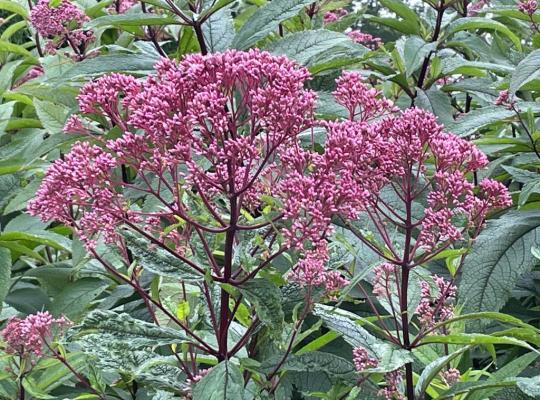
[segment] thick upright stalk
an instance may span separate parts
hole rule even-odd
[[[238,200],[236,196],[233,196],[230,201],[230,223],[226,233],[224,255],[224,261],[223,282],[227,283],[231,281],[232,273],[232,264],[234,249],[234,241],[237,228],[238,218]],[[218,340],[219,344],[219,352],[218,359],[221,361],[227,358],[228,351],[227,347],[228,331],[231,316],[229,310],[229,294],[225,289],[221,289],[220,319],[219,330],[219,336]]]
[[[437,10],[436,22],[435,24],[434,31],[431,38],[431,43],[436,42],[439,38],[441,30],[443,17],[445,10],[444,0],[440,0]],[[420,72],[416,86],[420,89],[422,89],[428,72],[431,59],[432,52],[430,52],[425,58]]]
[[[208,53],[208,48],[207,48],[205,40],[200,21],[194,21],[193,26],[200,48],[202,56],[203,55],[207,55]]]
[[[408,303],[408,291],[410,271],[412,263],[411,257],[414,255],[411,253],[413,228],[414,226],[412,222],[413,181],[411,168],[409,166],[409,172],[406,178],[407,180],[405,198],[406,217],[405,218],[405,243],[403,256],[401,264],[401,285],[400,308],[403,337],[403,347],[407,350],[411,350],[409,326]],[[414,391],[412,363],[406,363],[405,368],[406,390],[407,400],[414,400]]]

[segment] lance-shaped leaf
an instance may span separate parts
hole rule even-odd
[[[126,243],[133,256],[141,265],[145,269],[159,275],[186,281],[199,281],[205,278],[189,265],[166,251],[158,247],[150,248],[150,243],[149,241],[126,230],[124,236]]]
[[[110,342],[117,342],[128,343],[131,348],[139,348],[143,347],[176,344],[189,341],[188,337],[180,331],[170,328],[156,325],[151,323],[136,319],[125,313],[119,314],[112,311],[98,310],[94,310],[78,325],[72,329],[80,336],[90,335],[99,337],[101,341]]]
[[[441,357],[433,361],[424,368],[416,384],[415,389],[415,395],[420,397],[424,394],[430,383],[448,363],[462,354],[470,347],[466,346],[446,356]]]

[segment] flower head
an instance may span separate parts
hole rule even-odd
[[[372,35],[368,33],[364,33],[357,30],[353,30],[347,34],[354,42],[365,45],[367,47],[372,49],[376,49],[382,45],[382,39],[378,37]]]
[[[32,356],[41,357],[43,353],[46,342],[52,339],[54,328],[62,328],[69,322],[63,317],[54,319],[48,312],[37,312],[36,314],[32,314],[23,319],[12,317],[8,320],[7,324],[1,332],[3,338],[7,345],[6,351],[9,353],[16,353],[22,356]]]
[[[48,40],[46,48],[52,52],[66,42],[72,46],[77,47],[84,45],[89,41],[93,39],[93,31],[86,31],[81,29],[84,23],[90,19],[81,10],[69,0],[62,0],[59,4],[55,6],[48,0],[39,0],[30,13],[30,21],[32,25],[40,35]]]
[[[518,7],[519,11],[520,11],[527,14],[531,16],[535,13],[538,7],[538,5],[537,0],[519,0]]]

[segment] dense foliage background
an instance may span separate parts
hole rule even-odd
[[[388,387],[388,373],[408,365],[411,381],[401,380],[387,398],[463,399],[540,399],[540,269],[540,155],[538,119],[540,112],[540,14],[534,1],[492,0],[431,0],[409,3],[393,0],[354,2],[343,0],[150,0],[143,2],[120,0],[74,0],[89,19],[67,29],[94,33],[76,44],[40,36],[29,20],[33,0],[0,0],[0,323],[44,311],[72,321],[45,335],[50,342],[42,354],[19,357],[8,349],[6,332],[0,350],[0,398],[7,399],[312,399],[381,399],[381,388]],[[402,110],[413,106],[432,112],[447,131],[475,144],[490,158],[488,167],[468,176],[474,184],[487,177],[503,182],[511,191],[513,206],[491,213],[481,234],[467,245],[456,244],[426,262],[410,285],[409,311],[414,311],[421,298],[419,279],[431,273],[455,280],[457,287],[453,318],[434,334],[421,339],[419,347],[398,349],[386,339],[382,326],[391,318],[392,301],[384,303],[373,292],[374,269],[382,260],[352,233],[356,229],[375,243],[379,240],[374,226],[361,218],[351,226],[336,222],[330,262],[349,282],[342,290],[326,296],[315,287],[307,302],[303,289],[289,283],[286,276],[295,258],[278,257],[257,275],[259,285],[232,287],[188,272],[164,254],[142,245],[135,237],[129,244],[136,260],[127,266],[113,247],[100,242],[97,253],[119,273],[115,275],[101,265],[68,226],[27,214],[26,203],[35,196],[46,170],[54,160],[62,159],[76,141],[91,141],[84,132],[66,133],[63,127],[70,116],[80,111],[76,97],[84,84],[107,73],[122,72],[141,79],[155,73],[154,66],[163,56],[180,61],[190,53],[215,53],[230,49],[258,48],[287,57],[306,67],[313,77],[306,85],[317,93],[316,118],[334,121],[348,116],[331,95],[342,69],[357,71]],[[208,306],[200,289],[201,283],[233,297],[230,348],[249,330],[249,344],[229,359],[199,351],[184,335],[175,320],[207,336]],[[353,365],[353,348],[368,348],[379,365],[365,374]],[[321,151],[325,134],[318,130],[302,137],[305,144]],[[234,263],[246,263],[249,248],[237,247]],[[154,324],[144,299],[150,298],[159,309]],[[121,136],[116,126],[100,131],[109,140]],[[211,250],[220,262],[224,252],[218,237]],[[410,331],[421,332],[420,323],[410,316]],[[92,127],[106,126],[104,116],[92,119]],[[349,35],[351,30],[371,34],[374,38]],[[396,229],[391,241],[401,242],[400,229]],[[169,232],[183,226],[180,220],[169,228]],[[49,0],[48,7],[59,7],[60,1]],[[459,371],[455,380],[444,374]],[[336,19],[324,15],[334,11]]]

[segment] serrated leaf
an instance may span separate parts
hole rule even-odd
[[[77,320],[83,313],[93,300],[105,290],[108,284],[102,280],[97,278],[83,278],[71,283],[64,288],[53,300],[50,310],[52,314],[58,316],[63,315],[67,316],[70,320]]]
[[[168,253],[163,249],[156,247],[150,250],[150,241],[136,235],[129,231],[124,231],[124,237],[127,245],[136,260],[140,263],[142,267],[150,271],[159,275],[178,279],[186,281],[201,281],[205,277],[201,275],[187,264],[181,260]]]
[[[86,59],[69,68],[59,79],[64,80],[68,80],[79,77],[95,76],[112,72],[126,72],[143,75],[146,75],[152,71],[155,64],[159,61],[158,57],[151,56],[147,54],[108,54]]]
[[[451,132],[459,136],[468,136],[478,131],[478,130],[491,124],[499,122],[514,116],[514,112],[503,107],[495,106],[486,106],[472,111],[459,117],[452,125],[447,125],[446,129]]]
[[[125,313],[119,314],[112,311],[98,310],[94,310],[84,318],[82,322],[72,329],[80,336],[91,335],[106,343],[117,342],[123,343],[128,345],[132,348],[136,348],[174,344],[178,344],[189,340],[182,332],[171,328],[156,325],[151,323],[136,319]]]
[[[368,51],[365,47],[351,41],[347,35],[337,32],[322,29],[320,30],[296,32],[288,35],[281,39],[272,43],[265,48],[273,54],[284,55],[307,67],[314,74],[324,70],[341,67],[361,60]]]
[[[518,280],[522,274],[529,271],[535,266],[537,261],[529,249],[540,245],[540,212],[536,211],[529,212],[511,212],[494,221],[489,221],[488,225],[474,243],[471,254],[468,255],[464,264],[459,290],[459,298],[464,305],[463,312],[467,314],[482,311],[497,311],[505,304]]]
[[[238,400],[243,398],[244,394],[244,380],[240,369],[230,361],[225,360],[211,369],[209,373],[196,384],[193,389],[193,400]]]
[[[517,36],[505,25],[497,21],[490,19],[479,17],[468,17],[464,18],[460,18],[448,25],[446,31],[450,34],[466,30],[486,29],[498,32],[508,37],[516,47],[521,50],[521,42],[518,36]]]
[[[358,318],[355,314],[328,306],[317,304],[313,310],[313,314],[321,318],[327,327],[341,334],[344,340],[349,343],[352,347],[364,347],[372,357],[376,357],[380,364],[375,368],[371,368],[366,372],[387,372],[395,370],[412,361],[412,357],[409,351],[397,348],[388,343],[384,342],[372,335],[365,329],[355,322]]]
[[[516,67],[514,72],[511,77],[510,81],[509,92],[513,94],[519,90],[522,86],[531,81],[540,78],[540,49],[538,49],[533,51],[524,58]]]
[[[50,134],[62,133],[64,125],[68,117],[70,112],[68,108],[62,105],[56,104],[48,101],[40,100],[36,98],[33,102],[37,114],[43,126],[48,132]]]
[[[520,390],[526,394],[534,398],[540,397],[540,376],[535,376],[537,377],[527,378],[523,377],[517,378],[517,385]]]
[[[284,317],[284,313],[281,305],[282,301],[281,292],[275,285],[263,279],[253,279],[237,287],[244,296],[254,307],[260,320],[270,328],[271,333],[279,336],[283,328]]]
[[[280,371],[311,372],[309,373],[320,372],[326,374],[329,380],[354,380],[357,375],[353,364],[349,361],[339,356],[329,353],[317,351],[311,352],[299,355],[290,355],[280,368]],[[261,366],[261,370],[266,373],[273,371],[278,362],[282,360],[282,355],[277,355],[264,360]]]
[[[241,28],[234,39],[233,44],[234,48],[242,50],[250,47],[276,30],[281,22],[295,16],[306,6],[311,4],[313,0],[275,0],[268,3],[264,6],[256,10]]]
[[[205,41],[210,52],[218,52],[223,51],[231,47],[234,39],[235,33],[233,21],[230,8],[223,8],[211,15],[202,26]]]

